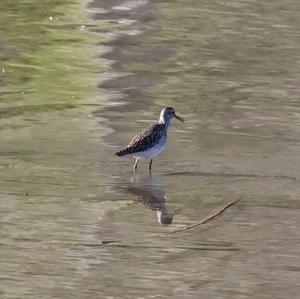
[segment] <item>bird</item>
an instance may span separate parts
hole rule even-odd
[[[166,145],[167,141],[167,135],[170,124],[172,119],[175,118],[183,123],[184,119],[176,114],[175,109],[171,107],[166,107],[161,110],[160,116],[158,122],[150,125],[143,130],[138,133],[129,143],[125,148],[115,153],[118,157],[125,156],[132,156],[136,158],[133,168],[136,173],[138,164],[140,159],[150,159],[149,166],[149,172],[152,168],[152,159],[161,153],[164,149]]]

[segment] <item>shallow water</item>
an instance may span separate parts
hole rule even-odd
[[[282,2],[266,1],[126,1],[41,1],[20,1],[1,1],[0,34],[0,128],[1,132],[0,193],[0,298],[33,298],[298,298],[300,290],[299,177],[300,116],[299,91],[300,70],[299,3],[295,0]],[[161,107],[171,105],[187,120],[184,125],[174,121],[170,131],[168,147],[162,155],[154,160],[152,176],[148,175],[146,162],[140,162],[137,176],[132,171],[133,160],[116,158],[113,153],[124,145],[140,129],[157,118]],[[242,195],[242,201],[209,224],[176,234],[171,232],[197,221]]]

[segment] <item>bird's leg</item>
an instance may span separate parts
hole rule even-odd
[[[152,165],[152,160],[151,158],[149,165],[149,170],[151,173]]]
[[[139,163],[139,158],[136,158],[136,160],[134,164],[134,171],[136,172],[137,171],[138,161]]]

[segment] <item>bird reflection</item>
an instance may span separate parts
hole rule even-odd
[[[168,212],[165,200],[166,200],[165,191],[164,187],[157,179],[150,175],[146,176],[141,176],[137,175],[132,177],[129,183],[129,189],[128,187],[129,192],[133,194],[138,196],[139,200],[143,206],[156,212],[158,222],[162,225],[167,225],[172,224],[173,219],[174,215]]]

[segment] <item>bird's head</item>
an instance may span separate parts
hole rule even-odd
[[[176,118],[178,120],[182,122],[185,120],[177,115],[176,114],[175,109],[171,107],[165,107],[167,108],[163,108],[161,112],[159,122],[162,123],[169,123],[172,118]]]

